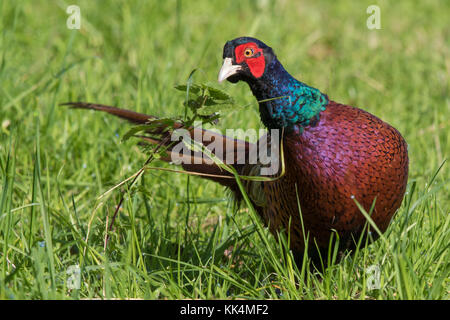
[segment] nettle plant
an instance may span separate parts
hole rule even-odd
[[[173,88],[186,94],[186,98],[184,102],[184,116],[167,117],[151,119],[145,124],[132,127],[121,139],[125,141],[134,136],[135,137],[143,138],[142,134],[148,134],[148,138],[151,139],[151,133],[154,132],[159,134],[167,133],[166,137],[170,137],[175,130],[179,130],[183,128],[190,128],[194,126],[216,125],[220,118],[220,111],[229,108],[235,107],[234,99],[227,93],[221,90],[206,84],[196,84],[192,82],[193,70],[189,78],[187,84],[177,85]],[[154,159],[167,156],[165,152],[169,147],[173,146],[173,143],[169,145],[149,143],[141,146]],[[193,141],[185,141],[183,142],[195,151],[199,146]],[[206,153],[205,148],[200,148]]]

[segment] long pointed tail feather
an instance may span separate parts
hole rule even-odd
[[[239,173],[242,165],[236,164],[238,155],[247,155],[251,144],[247,142],[230,138],[214,132],[200,128],[191,127],[186,129],[191,139],[202,144],[209,149],[208,145],[213,144],[217,146],[221,144],[223,151],[230,151],[230,146],[232,146],[232,157],[223,159],[224,163],[228,163],[236,167]],[[223,170],[202,153],[197,151],[190,154],[188,159],[184,158],[182,165],[184,170],[200,174],[205,174],[205,178],[210,179],[228,187],[234,191],[238,191],[236,183],[233,179],[226,178],[223,176],[231,176],[231,174]],[[84,109],[102,111],[129,121],[136,124],[144,124],[151,120],[157,120],[157,117],[132,111],[110,106],[92,103],[78,102],[68,102],[60,105],[62,105],[77,109]],[[166,129],[166,125],[162,124],[149,132],[150,136],[136,136],[144,142],[153,145],[164,143],[167,148],[167,156],[160,159],[167,162],[172,162],[174,152],[170,139],[166,139],[168,133]],[[173,129],[180,129],[184,127],[181,123],[176,122]],[[214,149],[210,151],[215,155],[217,150]]]
[[[146,123],[150,119],[155,119],[155,117],[148,115],[132,111],[110,106],[92,103],[78,102],[68,102],[60,104],[62,106],[69,106],[70,108],[81,109],[87,109],[101,111],[111,114],[137,124],[142,124]]]

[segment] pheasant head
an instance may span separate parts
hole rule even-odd
[[[283,128],[289,130],[295,127],[301,128],[318,119],[320,112],[325,110],[329,98],[320,91],[297,80],[286,71],[271,48],[258,39],[247,37],[241,37],[227,42],[224,47],[223,54],[224,61],[218,77],[219,82],[227,80],[233,83],[240,81],[247,82],[259,103],[261,119],[268,129]]]

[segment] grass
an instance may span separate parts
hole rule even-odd
[[[194,298],[207,299],[448,299],[450,291],[449,176],[448,162],[450,97],[449,90],[450,57],[448,19],[450,7],[447,1],[406,2],[376,1],[180,1],[111,1],[107,4],[87,1],[74,1],[81,7],[81,30],[66,29],[68,1],[2,1],[0,7],[0,299],[42,299],[131,298],[164,299]],[[198,68],[194,81],[215,83],[225,41],[242,35],[256,36],[272,46],[287,69],[296,77],[326,93],[335,100],[363,108],[393,125],[401,132],[409,144],[410,172],[407,194],[395,218],[381,239],[334,264],[322,276],[303,265],[294,265],[282,237],[277,241],[258,222],[253,212],[245,207],[235,211],[222,187],[195,177],[160,171],[148,171],[126,195],[107,249],[104,245],[106,227],[121,196],[119,189],[99,199],[110,188],[138,171],[146,159],[132,140],[122,143],[121,138],[128,130],[127,124],[104,114],[65,109],[56,105],[68,101],[89,101],[115,105],[160,116],[182,115],[185,96],[173,89],[174,85],[185,83],[192,69]],[[261,128],[258,109],[246,85],[221,85],[242,107],[225,112],[217,128]],[[368,30],[366,7],[373,4],[381,6],[381,30]],[[80,266],[81,289],[71,289],[70,266]],[[370,290],[370,283],[379,270],[380,289]],[[152,165],[169,166],[156,161]]]

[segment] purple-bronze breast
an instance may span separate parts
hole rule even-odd
[[[285,176],[274,182],[264,183],[264,191],[267,197],[267,206],[258,210],[273,232],[283,228],[287,231],[290,222],[291,248],[298,252],[304,250],[304,240],[298,207],[297,193],[301,209],[305,231],[309,233],[309,240],[315,239],[319,248],[327,249],[332,231],[337,230],[342,248],[352,248],[353,238],[357,241],[365,223],[366,219],[355,204],[356,199],[368,212],[375,200],[375,206],[371,217],[383,233],[394,214],[401,204],[406,187],[408,172],[408,159],[406,142],[397,130],[373,115],[360,109],[330,101],[325,110],[320,113],[320,120],[314,125],[305,127],[303,131],[295,130],[284,137],[284,146],[286,170]],[[373,237],[377,238],[376,232],[372,232]]]

